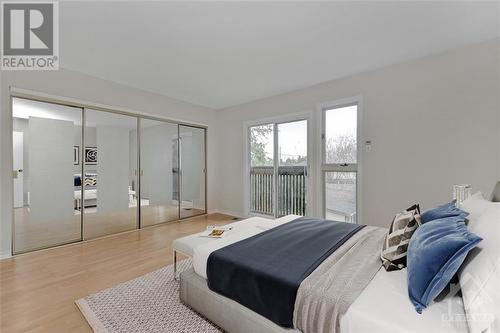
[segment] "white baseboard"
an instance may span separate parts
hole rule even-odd
[[[5,252],[0,252],[0,260],[2,260],[7,259],[12,257],[11,252],[9,251],[3,251]]]
[[[209,214],[218,213],[232,216],[240,218],[246,218],[243,213],[231,211],[218,209],[215,209],[208,212]]]

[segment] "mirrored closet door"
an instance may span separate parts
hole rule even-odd
[[[85,144],[83,148],[84,178],[81,173],[75,175],[75,180],[83,191],[77,197],[83,197],[78,206],[85,210],[84,219],[83,238],[88,239],[129,230],[136,229],[138,225],[137,219],[138,187],[136,176],[138,163],[137,156],[137,134],[138,118],[120,114],[85,109],[85,129],[84,136]]]
[[[205,163],[205,129],[190,126],[180,125],[179,128],[180,160],[180,191],[181,195],[180,212],[180,217],[185,218],[197,215],[204,214],[206,210],[205,193],[205,172],[206,168]]]
[[[14,196],[13,219],[13,253],[20,253],[81,240],[81,213],[76,202],[80,193],[75,185],[74,175],[81,172],[78,149],[81,145],[82,133],[82,109],[18,98],[12,98],[13,126],[13,190]]]
[[[112,110],[96,110],[13,97],[12,101],[13,121],[13,250],[14,254],[95,238],[111,234],[178,220],[206,213],[206,129]]]
[[[179,219],[179,193],[178,186],[179,182],[178,159],[178,125],[171,123],[162,121],[147,119],[140,119],[140,163],[141,221],[141,227],[148,226]]]

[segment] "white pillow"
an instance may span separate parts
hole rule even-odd
[[[485,200],[487,204],[476,202],[475,207],[468,207],[468,209],[475,208],[471,211],[471,218],[468,227],[471,232],[483,238],[476,248],[471,251],[468,255],[459,271],[459,276],[465,310],[470,333],[491,332],[500,332],[500,204],[489,202]],[[479,211],[475,210],[479,205],[483,205],[483,211]]]
[[[481,214],[485,212],[487,208],[491,206],[493,202],[484,199],[482,192],[477,192],[465,200],[460,204],[460,209],[461,209],[469,213],[468,219],[471,221],[477,220]]]

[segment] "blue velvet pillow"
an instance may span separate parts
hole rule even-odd
[[[455,200],[451,202],[426,211],[421,214],[421,223],[423,224],[430,221],[447,217],[460,216],[464,216],[464,217],[468,215],[468,213],[460,209],[455,206]]]
[[[461,215],[434,220],[420,226],[415,232],[410,240],[407,255],[407,268],[408,290],[410,299],[419,314],[427,307],[449,283],[463,262],[468,252],[476,246],[482,239],[474,234],[469,232],[465,224],[465,217]]]

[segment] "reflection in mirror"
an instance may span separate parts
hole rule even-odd
[[[81,215],[76,203],[79,193],[74,184],[74,175],[81,167],[76,147],[81,146],[82,109],[18,98],[13,98],[12,102],[13,122],[13,172],[14,194],[14,231],[13,235],[14,253],[18,253],[81,240]]]
[[[191,217],[196,215],[205,214],[205,129],[181,125],[179,126],[180,140],[180,150],[181,190],[182,199],[180,212],[181,218]]]
[[[140,144],[141,184],[141,226],[147,226],[179,219],[179,210],[178,203],[179,199],[178,184],[178,164],[177,157],[178,149],[177,147],[178,125],[166,122],[147,119],[141,119]]]
[[[137,118],[124,115],[86,109],[85,114],[85,147],[83,147],[85,167],[85,177],[79,172],[75,172],[75,188],[80,189],[77,202],[79,208],[84,207],[84,239],[88,239],[133,229],[137,228],[137,183],[135,175],[137,171]],[[83,185],[84,200],[81,200],[81,189]]]
[[[134,229],[139,226],[147,226],[206,213],[205,144],[205,129],[161,121],[147,119],[116,113],[71,107],[19,98],[13,98],[13,207],[14,211],[13,232],[13,248],[15,254]],[[179,148],[179,141],[183,141],[183,146]],[[179,140],[179,128],[182,134]]]

